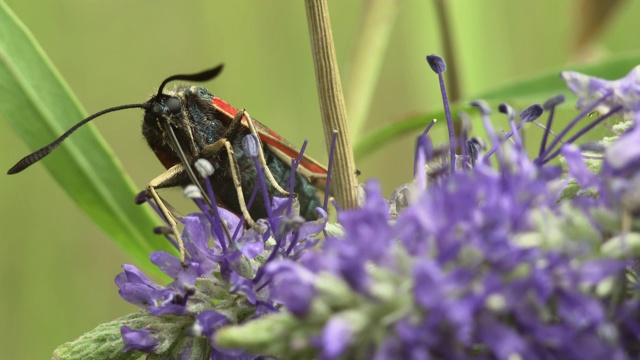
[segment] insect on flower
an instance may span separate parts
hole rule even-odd
[[[159,85],[158,93],[145,103],[123,105],[105,109],[86,118],[75,125],[50,144],[26,156],[9,170],[8,174],[18,173],[45,157],[78,128],[98,117],[111,112],[139,107],[145,111],[142,127],[142,132],[149,146],[167,170],[153,179],[137,199],[141,203],[147,196],[152,198],[168,222],[178,242],[182,262],[185,263],[185,252],[175,217],[169,208],[157,193],[156,189],[196,184],[211,207],[212,201],[208,199],[200,181],[194,172],[193,165],[198,158],[205,158],[214,165],[215,171],[209,178],[213,186],[217,203],[239,215],[243,215],[248,225],[259,230],[253,219],[267,217],[266,206],[262,196],[255,196],[255,200],[248,209],[245,201],[258,187],[256,170],[252,158],[243,152],[242,140],[246,135],[253,134],[262,142],[259,157],[268,179],[267,186],[270,198],[276,193],[286,197],[290,193],[283,188],[290,188],[291,163],[299,154],[292,145],[267,127],[252,119],[247,112],[238,110],[202,87],[182,86],[170,91],[163,92],[165,86],[172,81],[188,81],[203,82],[218,77],[224,65],[195,74],[170,76]],[[303,156],[297,169],[292,187],[300,206],[300,214],[307,219],[317,219],[315,209],[320,206],[316,188],[323,189],[326,182],[327,169],[312,158]]]

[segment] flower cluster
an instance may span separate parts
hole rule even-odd
[[[185,188],[185,195],[194,199],[201,211],[181,218],[184,229],[181,239],[187,252],[184,260],[161,250],[150,255],[150,261],[174,281],[165,286],[157,284],[133,265],[123,265],[124,271],[116,276],[115,282],[123,299],[143,309],[142,313],[120,319],[88,336],[84,344],[92,341],[92,358],[101,358],[100,354],[107,354],[110,359],[137,359],[142,352],[169,359],[218,359],[222,358],[245,359],[255,358],[240,349],[224,349],[217,346],[213,340],[217,329],[228,325],[239,324],[279,310],[270,286],[270,277],[265,276],[265,266],[276,259],[297,259],[305,249],[315,246],[319,240],[312,238],[325,228],[328,214],[321,208],[317,208],[319,220],[307,221],[295,213],[295,200],[292,193],[288,198],[265,198],[265,203],[273,204],[267,211],[269,218],[262,219],[245,231],[245,219],[216,206],[216,198],[209,179],[214,170],[210,162],[200,159],[195,166],[203,180],[203,188],[209,194],[207,199],[196,185]],[[243,140],[243,151],[252,157],[258,171],[259,183],[249,202],[249,206],[259,192],[266,194],[265,174],[258,161],[258,141],[253,134]],[[116,328],[121,335],[121,340],[99,345],[95,344],[96,337],[104,338],[111,335]],[[57,352],[59,358],[79,358],[77,353],[67,352],[64,357]],[[177,240],[168,235],[168,239],[178,248]],[[162,217],[162,212],[150,200],[149,202]],[[68,346],[72,351],[82,346]]]
[[[178,358],[217,358],[221,357],[254,358],[240,350],[228,350],[217,347],[212,340],[217,329],[226,325],[242,323],[252,318],[278,311],[269,284],[270,278],[265,276],[264,266],[275,259],[296,259],[302,251],[317,244],[317,240],[312,238],[324,229],[327,219],[327,213],[319,207],[320,220],[307,221],[292,211],[294,201],[293,194],[288,198],[265,199],[265,203],[272,203],[272,207],[268,209],[269,218],[259,220],[255,226],[243,232],[244,222],[236,215],[215,205],[215,197],[209,179],[214,170],[210,163],[202,159],[195,163],[200,173],[213,206],[207,205],[199,189],[193,185],[185,189],[185,194],[195,200],[202,212],[190,214],[180,220],[184,226],[183,240],[187,255],[185,266],[177,257],[162,251],[152,253],[149,259],[174,281],[165,287],[153,282],[132,265],[123,265],[124,271],[117,276],[115,280],[123,299],[146,310],[150,314],[149,323],[143,328],[135,330],[125,325],[121,328],[126,351],[135,350]],[[250,134],[243,142],[244,151],[254,158],[261,186],[256,187],[252,201],[259,189],[266,195],[266,186],[263,171],[257,160],[257,138]],[[158,321],[164,325],[157,326]],[[167,317],[172,319],[168,324]]]
[[[578,146],[572,144],[584,131],[557,147],[568,129],[563,130],[548,146],[546,135],[537,158],[531,159],[526,153],[517,130],[523,123],[533,121],[542,114],[542,107],[535,105],[522,112],[520,124],[515,124],[515,111],[503,104],[499,110],[508,115],[513,131],[499,140],[488,119],[490,108],[477,101],[493,149],[481,154],[476,140],[463,138],[463,154],[454,154],[445,171],[435,171],[428,164],[442,151],[432,148],[427,137],[419,138],[415,181],[396,190],[388,202],[374,180],[366,184],[366,200],[362,208],[337,214],[345,234],[326,238],[320,251],[305,252],[298,261],[283,259],[267,264],[266,271],[274,276],[273,289],[287,311],[218,332],[216,342],[285,358],[462,359],[632,359],[640,357],[640,304],[634,256],[639,251],[640,239],[630,220],[637,211],[640,156],[636,130],[629,131],[596,158],[603,170],[597,176],[591,171]],[[592,121],[582,113],[567,128],[588,120],[588,130],[614,113],[625,114],[638,104],[630,102],[638,83],[598,81],[607,90],[594,102],[611,104],[609,112]],[[565,99],[557,96],[543,106],[549,113],[547,132],[553,119],[554,108]],[[435,72],[445,71],[440,58],[431,58]],[[271,336],[250,336],[271,327],[279,330]],[[560,165],[550,165],[562,153],[566,174]],[[567,193],[572,182],[578,183],[580,190]],[[564,73],[569,83],[578,74]],[[506,138],[512,136],[514,145],[505,144]]]
[[[320,208],[321,219],[309,222],[291,213],[292,199],[275,199],[267,217],[245,232],[237,216],[217,207],[208,179],[209,163],[198,164],[212,205],[200,200],[201,191],[189,189],[202,211],[183,218],[187,265],[172,255],[160,251],[151,255],[151,261],[174,280],[168,286],[159,286],[130,264],[115,279],[122,297],[145,310],[104,326],[118,329],[124,343],[111,358],[136,358],[140,351],[162,358],[188,359],[253,358],[263,355],[279,358],[464,359],[634,359],[640,357],[640,298],[636,258],[640,251],[640,234],[634,221],[640,210],[640,127],[633,122],[640,121],[640,83],[635,70],[624,79],[611,82],[565,71],[561,76],[580,98],[578,105],[582,112],[551,139],[549,135],[556,107],[564,101],[563,95],[522,111],[516,124],[517,113],[505,103],[498,108],[509,120],[511,131],[500,138],[491,126],[489,106],[482,102],[471,103],[478,110],[489,138],[487,150],[481,140],[451,133],[449,148],[435,148],[426,133],[417,139],[413,182],[399,187],[388,200],[382,196],[379,184],[370,180],[364,187],[364,201],[360,209],[338,211],[338,228],[327,225],[327,214]],[[612,116],[625,118],[620,137],[596,144],[573,145],[585,133]],[[532,158],[525,152],[519,128],[540,118],[545,111],[548,116],[538,155]],[[432,69],[439,75],[447,118],[451,120],[442,75],[447,66],[438,56],[427,57]],[[256,138],[248,137],[245,151],[255,156]],[[324,230],[323,242],[312,237]],[[265,194],[264,181],[256,159],[256,165]],[[575,126],[589,122],[569,136]],[[595,119],[586,116],[596,111],[600,114]]]

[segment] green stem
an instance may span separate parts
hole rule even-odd
[[[355,137],[363,132],[366,121],[384,57],[397,16],[400,0],[367,0],[363,5],[363,11],[355,47],[349,66],[346,91],[347,107],[352,134],[352,141],[356,141]]]

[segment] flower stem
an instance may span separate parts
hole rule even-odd
[[[326,145],[327,150],[330,151],[331,141],[333,130],[339,131],[335,153],[335,159],[333,173],[334,195],[341,208],[346,209],[357,207],[357,199],[356,188],[357,184],[355,165],[346,118],[346,113],[337,63],[327,4],[326,0],[305,0],[305,4],[310,35],[313,56]]]

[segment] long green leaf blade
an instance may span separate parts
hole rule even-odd
[[[55,179],[94,222],[144,267],[157,273],[157,269],[150,264],[147,254],[162,247],[166,250],[170,248],[166,242],[158,241],[151,231],[158,223],[157,217],[146,207],[135,205],[133,201],[136,190],[132,182],[123,172],[121,166],[102,138],[91,125],[87,125],[68,139],[42,163]],[[41,48],[25,26],[21,23],[4,2],[0,1],[0,116],[7,121],[32,149],[37,149],[49,143],[77,122],[86,116],[79,103]],[[28,176],[27,173],[13,176]]]

